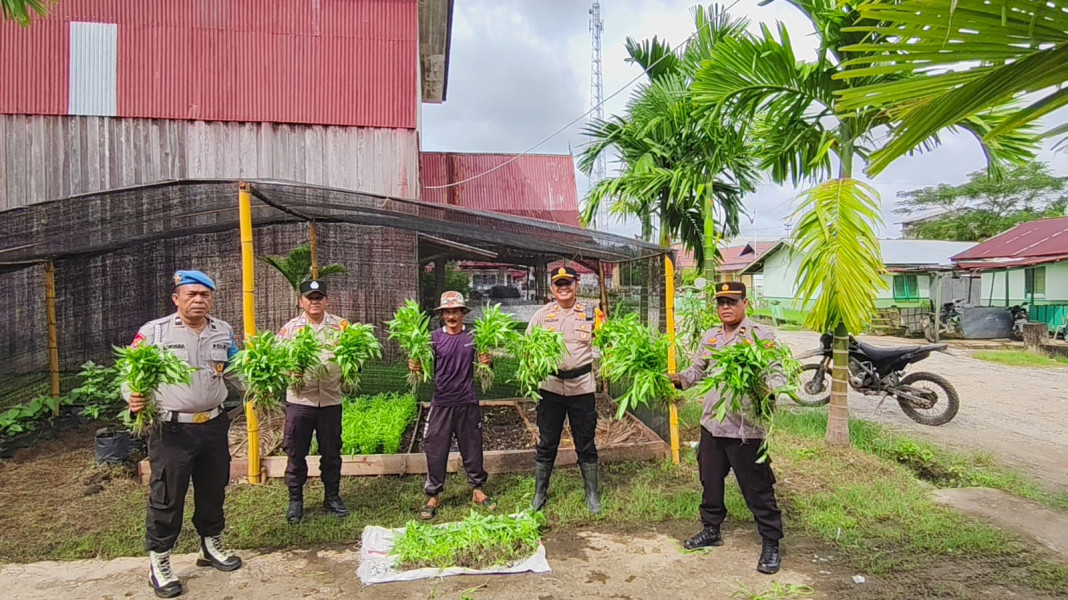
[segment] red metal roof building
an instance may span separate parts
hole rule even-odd
[[[539,219],[576,227],[580,225],[578,201],[573,159],[568,155],[522,155],[462,153],[425,152],[420,157],[420,183],[423,201]],[[487,172],[489,174],[470,181],[465,180]],[[464,182],[446,187],[438,187],[457,182]]]
[[[1029,266],[1068,260],[1068,217],[1045,219],[1020,224],[1013,228],[952,257],[957,266],[961,268],[979,270]]]
[[[721,249],[722,260],[716,271],[725,275],[738,273],[743,269],[776,245],[776,242],[753,242],[738,246],[733,246]],[[692,253],[680,244],[675,244],[674,248],[677,254],[676,267],[678,269],[698,267]]]

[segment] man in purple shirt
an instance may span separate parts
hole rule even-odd
[[[473,332],[463,324],[464,315],[470,310],[459,292],[447,291],[441,297],[440,305],[434,311],[442,320],[445,326],[431,333],[431,342],[434,355],[435,390],[422,439],[427,460],[427,477],[424,490],[428,498],[420,513],[422,519],[427,520],[434,518],[439,501],[438,496],[444,489],[448,457],[452,439],[455,434],[469,484],[473,491],[473,502],[490,510],[497,505],[482,489],[488,478],[483,466],[482,416],[474,383],[475,350]],[[485,354],[476,357],[480,363],[490,365],[490,357]],[[421,369],[417,361],[409,361],[409,368],[416,373]]]

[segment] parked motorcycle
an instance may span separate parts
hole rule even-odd
[[[1029,313],[1028,302],[1023,304],[1013,306],[1009,309],[1013,323],[1011,333],[1012,340],[1023,340],[1023,325],[1029,322]]]
[[[941,308],[938,331],[939,337],[951,336],[963,338],[963,331],[961,323],[960,310],[964,305],[963,299],[955,299],[951,302],[943,303]],[[934,317],[934,313],[930,313],[921,320],[920,325],[926,339],[930,342],[936,341]]]
[[[916,372],[905,375],[904,371],[909,365],[928,358],[933,351],[945,351],[947,344],[938,344],[889,348],[874,346],[856,340],[851,336],[849,340],[849,383],[854,390],[866,395],[896,398],[904,413],[918,423],[935,426],[947,423],[957,414],[959,407],[959,396],[952,384],[940,375],[927,372]],[[829,403],[830,397],[832,365],[832,335],[824,334],[820,339],[821,347],[801,354],[796,358],[801,360],[820,355],[821,361],[802,366],[800,389],[795,400],[803,406],[820,406]]]

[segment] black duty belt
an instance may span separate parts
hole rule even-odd
[[[555,373],[556,377],[563,380],[575,379],[591,372],[592,372],[592,364],[587,364],[587,365],[571,370],[562,370]]]

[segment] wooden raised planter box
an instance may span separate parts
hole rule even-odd
[[[670,448],[659,436],[629,412],[624,420],[635,432],[626,444],[598,444],[599,461],[606,463],[658,459],[670,456]],[[364,476],[425,474],[427,470],[425,453],[412,453],[342,456],[342,476]],[[535,456],[535,448],[510,450],[484,450],[484,468],[490,474],[533,471]],[[286,456],[262,456],[260,469],[266,478],[283,478],[287,461]],[[481,401],[480,405],[487,407],[511,406],[518,411],[529,433],[535,437],[536,429],[519,406],[533,402],[525,399]],[[230,477],[233,482],[248,477],[248,457],[234,457],[231,461]],[[562,445],[555,461],[556,466],[568,466],[577,464],[576,450]],[[459,452],[450,452],[447,469],[451,473],[463,469]],[[138,474],[142,483],[148,483],[151,471],[146,458],[138,464]],[[319,477],[319,456],[309,456],[307,460],[309,477]],[[242,412],[239,407],[230,412],[232,419]],[[569,433],[565,427],[565,437]]]

